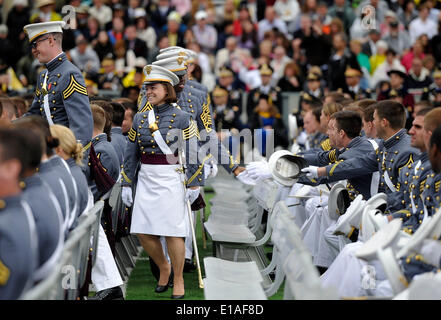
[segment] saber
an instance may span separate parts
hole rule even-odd
[[[206,221],[205,208],[203,208],[199,210],[201,226],[202,226],[202,235],[203,245],[203,249],[207,249],[207,243],[206,239],[207,239],[206,233],[204,225],[205,221]],[[204,197],[204,192],[203,190],[199,191],[202,193],[202,197]]]
[[[198,278],[199,284],[199,288],[203,289],[204,287],[201,270],[199,257],[197,243],[194,227],[193,223],[193,219],[190,201],[188,199],[186,202],[187,211],[190,223],[191,231],[192,235],[193,247],[195,254],[197,266]],[[186,183],[187,183],[185,175],[185,170],[186,170],[183,163],[183,158],[182,154],[183,150],[178,152],[179,157],[179,161],[181,165],[182,171],[184,175],[184,195],[186,191]]]

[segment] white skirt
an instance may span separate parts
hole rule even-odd
[[[184,202],[184,196],[183,175],[175,170],[181,166],[177,165],[158,165],[142,164],[139,171],[133,210],[132,215],[131,228],[130,232],[133,234],[146,234],[162,236],[183,237],[187,236],[189,227],[188,216]]]

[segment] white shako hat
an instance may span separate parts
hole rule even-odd
[[[155,83],[162,82],[169,83],[173,86],[175,86],[179,83],[179,79],[174,73],[163,67],[156,65],[148,65],[146,66],[145,66],[143,71],[145,76],[144,83],[148,84],[151,83]]]
[[[31,24],[26,25],[23,29],[25,33],[26,33],[29,39],[29,42],[33,42],[36,38],[45,34],[54,33],[63,33],[63,27],[67,24],[63,21],[53,21],[51,22],[47,22]]]
[[[156,61],[152,63],[152,65],[159,66],[160,66],[167,69],[177,75],[184,75],[188,72],[187,71],[186,57],[182,56],[176,56],[176,55],[169,58],[161,59]]]

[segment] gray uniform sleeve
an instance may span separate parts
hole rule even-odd
[[[85,88],[85,83],[82,75],[78,72],[73,71],[66,79],[63,85],[64,88],[62,94],[63,103],[69,120],[69,127],[74,133],[76,138],[84,145],[92,138],[93,128],[93,119],[86,87]]]
[[[336,161],[338,157],[339,153],[337,149],[333,149],[330,151],[308,152],[302,154],[302,155],[309,165],[316,166],[326,166],[330,164],[336,162]]]
[[[198,156],[198,151],[199,141],[200,137],[198,128],[196,123],[189,114],[183,119],[182,128],[183,148],[185,148],[186,175],[187,187],[199,186],[203,186],[205,181],[204,180],[203,164],[199,161]]]
[[[356,177],[378,171],[377,151],[373,151],[364,157],[358,157],[340,161],[334,164],[326,166],[326,172],[330,182],[353,178]]]
[[[125,151],[124,156],[124,163],[123,168],[121,172],[122,178],[122,186],[131,186],[133,180],[135,176],[136,169],[140,160],[140,153],[139,148],[137,144],[137,130],[139,119],[138,113],[134,117],[132,127],[128,134],[128,140]]]

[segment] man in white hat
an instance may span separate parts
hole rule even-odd
[[[193,27],[192,30],[199,44],[204,52],[208,54],[213,54],[216,48],[217,44],[217,37],[218,37],[216,29],[211,25],[207,24],[207,19],[208,15],[206,11],[198,11],[195,16],[196,23]]]
[[[39,0],[35,1],[35,7],[39,9],[38,10],[37,12],[31,16],[30,21],[32,23],[43,22],[58,21],[62,20],[62,19],[61,15],[55,12],[55,1],[53,0]]]
[[[92,137],[93,125],[92,115],[89,103],[88,95],[84,79],[79,69],[70,62],[62,50],[62,41],[64,21],[58,21],[25,25],[24,30],[28,36],[32,51],[33,56],[41,63],[47,67],[38,75],[36,88],[35,97],[28,111],[25,115],[39,115],[43,117],[48,121],[49,125],[56,124],[60,124],[69,127],[74,133],[77,139],[84,145],[88,143]]]

